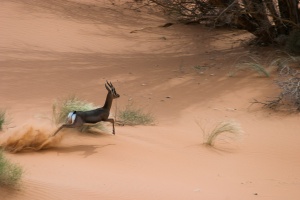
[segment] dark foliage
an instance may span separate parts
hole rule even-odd
[[[247,30],[254,35],[255,35],[259,42],[267,44],[272,43],[279,37],[282,35],[289,35],[294,29],[299,28],[300,16],[300,12],[298,8],[298,0],[148,0],[151,2],[163,7],[167,14],[182,22],[189,23],[204,23],[216,26],[225,24]]]

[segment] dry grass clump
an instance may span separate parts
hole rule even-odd
[[[11,163],[7,158],[5,158],[2,150],[0,150],[0,186],[3,186],[14,187],[18,185],[21,179],[23,172],[22,168],[19,165]]]
[[[290,74],[287,72],[289,72],[287,68],[285,67],[292,67],[296,68],[300,66],[300,56],[294,56],[286,52],[278,51],[278,54],[280,55],[275,55],[275,57],[278,57],[274,59],[274,56],[270,64],[272,66],[273,66],[277,67],[280,73],[283,73],[280,71],[285,71],[285,74]]]
[[[94,109],[96,107],[92,104],[81,100],[77,97],[75,96],[70,96],[63,99],[59,99],[55,101],[52,107],[53,113],[53,118],[55,123],[57,124],[64,123],[69,113],[69,112],[76,111],[86,111]]]
[[[77,97],[73,95],[68,97],[64,99],[60,99],[55,101],[52,107],[53,113],[53,118],[54,122],[58,125],[58,124],[65,123],[67,118],[68,114],[73,111],[86,111],[95,109],[96,107],[91,103],[81,100]],[[96,132],[92,130],[100,130],[105,131],[105,129],[102,123],[97,123],[93,125],[84,125],[82,126],[77,129],[81,132]]]
[[[151,113],[147,113],[145,112],[140,108],[135,107],[131,104],[132,105],[128,105],[123,109],[118,112],[118,116],[119,120],[118,120],[121,124],[126,125],[134,126],[135,125],[153,125],[155,120],[152,114]]]
[[[229,133],[234,137],[229,137],[232,139],[238,138],[243,132],[239,124],[236,122],[232,120],[228,120],[230,121],[222,121],[218,123],[212,131],[208,132],[202,129],[204,137],[204,144],[210,146],[214,146],[215,143],[217,138],[221,135],[224,135]],[[228,139],[229,136],[230,135],[226,135]]]
[[[5,116],[6,112],[5,110],[0,109],[0,131],[3,130],[3,126],[6,121],[6,120]]]

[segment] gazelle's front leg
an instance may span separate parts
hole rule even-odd
[[[106,120],[104,121],[111,122],[113,126],[113,133],[115,136],[115,130],[114,123],[114,119],[113,118],[109,118]]]

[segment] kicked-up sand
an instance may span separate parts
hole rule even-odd
[[[263,100],[279,94],[274,82],[277,73],[271,72],[271,78],[264,78],[250,71],[240,72],[232,77],[228,76],[234,69],[240,58],[249,55],[259,55],[267,59],[273,51],[266,47],[249,47],[242,43],[253,36],[243,31],[199,26],[189,26],[177,24],[165,28],[160,26],[172,21],[148,8],[129,9],[133,5],[124,1],[62,0],[2,0],[0,8],[0,107],[6,109],[9,121],[0,134],[1,145],[5,150],[5,156],[22,166],[25,171],[20,188],[14,190],[0,187],[0,200],[23,200],[86,199],[127,200],[131,199],[214,200],[226,199],[237,200],[280,200],[284,199],[295,200],[300,198],[300,153],[299,114],[285,114],[262,109],[259,105],[252,105],[253,99]],[[116,126],[116,135],[112,135],[110,126],[104,134],[80,134],[72,129],[64,130],[55,137],[49,137],[57,127],[29,122],[39,116],[50,119],[54,100],[74,94],[80,98],[99,106],[104,104],[107,92],[104,86],[106,80],[111,81],[121,97],[113,103],[111,115],[125,106],[133,104],[154,115],[156,119],[155,126]],[[218,137],[213,148],[204,144],[202,129],[212,130],[216,123],[225,120],[236,120],[244,131],[241,141]]]
[[[40,126],[39,125],[27,124],[9,131],[5,132],[5,134],[2,134],[0,138],[0,146],[5,150],[10,152],[15,153],[22,151],[30,150],[37,151],[51,147],[55,146],[61,142],[63,136],[62,134],[58,134],[54,136],[52,136],[54,129],[52,132],[48,132],[52,130],[50,126],[46,127]]]

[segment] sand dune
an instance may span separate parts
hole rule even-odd
[[[242,42],[251,36],[243,31],[219,29],[213,30],[207,27],[175,24],[167,28],[158,27],[170,21],[160,14],[141,8],[140,12],[128,8],[129,4],[123,1],[33,0],[6,0],[1,2],[0,11],[0,97],[1,107],[5,107],[10,118],[10,123],[0,135],[1,146],[17,154],[5,153],[8,158],[22,166],[25,172],[21,189],[12,191],[5,188],[0,188],[0,199],[10,200],[55,199],[142,199],[146,200],[159,199],[188,200],[205,199],[230,199],[237,200],[264,199],[268,200],[299,199],[300,172],[299,145],[299,114],[288,115],[264,110],[258,105],[251,105],[252,99],[263,99],[277,94],[277,89],[273,81],[275,74],[270,78],[263,78],[251,72],[243,72],[234,77],[227,76],[241,56],[256,54],[265,57],[269,56],[270,48],[246,47]],[[56,99],[74,94],[96,105],[103,105],[106,97],[105,80],[112,81],[121,97],[113,103],[113,112],[131,103],[153,113],[157,122],[156,126],[116,127],[116,135],[105,133],[95,135],[81,134],[71,129],[62,132],[56,137],[48,139],[55,127],[38,122],[32,122],[39,116],[50,119],[52,104]],[[215,147],[210,148],[204,145],[200,124],[209,130],[217,121],[235,119],[245,132],[241,140],[216,141]]]

